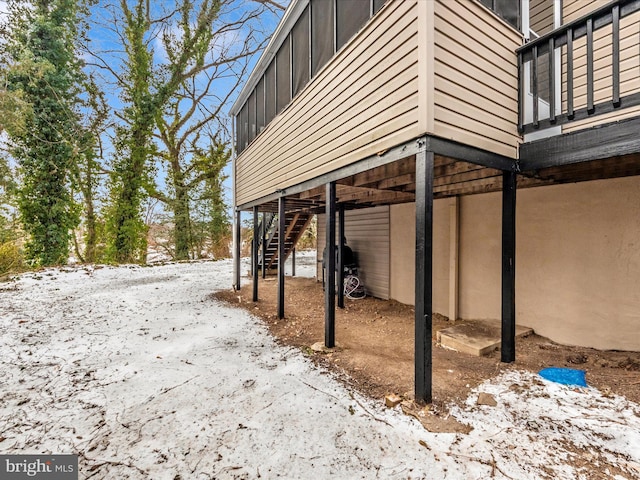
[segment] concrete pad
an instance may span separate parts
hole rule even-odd
[[[501,344],[501,322],[498,320],[483,320],[479,321],[467,322],[444,329],[437,332],[437,340],[442,346],[453,349],[457,351],[477,356],[485,355],[496,349],[500,348]],[[533,333],[533,329],[527,327],[516,325],[516,338],[523,337]]]

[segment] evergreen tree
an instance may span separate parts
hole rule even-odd
[[[78,9],[75,0],[40,0],[32,2],[14,0],[9,3],[9,38],[5,47],[8,55],[7,91],[29,103],[28,112],[21,123],[24,127],[10,130],[11,154],[17,162],[21,183],[17,190],[17,202],[23,227],[27,235],[26,256],[35,265],[52,265],[65,263],[68,258],[71,232],[79,223],[79,211],[71,192],[71,183],[78,153],[77,138],[79,123],[76,106],[79,94],[78,87],[81,71],[80,64],[75,54],[76,30]]]

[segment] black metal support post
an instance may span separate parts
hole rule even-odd
[[[421,151],[416,156],[416,191],[415,195],[416,209],[415,271],[415,400],[419,402],[432,403],[432,311],[433,231],[433,192],[434,170],[434,153],[429,151]]]
[[[518,57],[518,61],[519,91],[518,111],[519,125],[519,131],[522,131],[525,124],[525,100],[526,96],[525,91],[525,67],[523,59],[523,55],[521,52]]]
[[[241,287],[241,280],[240,282],[241,272],[241,212],[237,210],[236,215],[235,235],[234,256],[235,263],[234,268],[235,277],[234,282],[234,288],[239,291]]]
[[[292,267],[292,277],[295,277],[296,275],[296,250],[297,249],[293,248],[291,253]]]
[[[335,295],[336,291],[335,258],[335,236],[336,230],[335,226],[336,214],[336,182],[329,182],[326,187],[326,249],[325,261],[326,271],[325,296],[325,346],[332,349],[335,345]]]
[[[338,308],[345,308],[344,281],[344,246],[345,230],[344,205],[340,204],[338,207],[338,263],[337,267],[338,271],[337,280],[338,280],[337,289]]]
[[[266,217],[267,219],[267,214],[263,212],[262,219],[262,226],[261,230],[262,240],[261,244],[262,246],[261,251],[262,249],[262,263],[261,261],[262,278],[265,279],[266,277],[266,258],[267,260],[266,246],[267,222]]]
[[[502,325],[501,361],[508,363],[515,361],[515,330],[516,326],[515,309],[515,268],[516,234],[516,173],[512,171],[504,171],[503,175],[502,208]]]
[[[285,233],[286,228],[285,207],[285,197],[280,197],[278,201],[278,280],[278,298],[277,303],[278,307],[278,319],[284,319],[284,304],[285,298],[284,291],[285,269]]]
[[[252,262],[252,271],[253,289],[253,293],[252,298],[253,302],[258,302],[258,279],[259,275],[258,268],[259,242],[259,218],[258,207],[254,205],[253,210],[253,231],[252,254],[251,258]]]

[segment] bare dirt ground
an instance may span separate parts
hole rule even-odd
[[[337,373],[339,378],[363,394],[382,400],[386,394],[395,393],[408,400],[413,400],[413,370],[414,308],[394,301],[385,301],[369,297],[359,300],[346,300],[345,310],[337,309],[336,320],[336,341],[338,348],[329,354],[313,352],[309,346],[324,340],[324,301],[322,285],[312,278],[287,277],[285,284],[285,320],[278,320],[276,314],[277,282],[273,276],[259,282],[259,302],[251,302],[252,289],[246,278],[242,291],[223,290],[214,296],[235,306],[239,306],[262,318],[274,336],[284,344],[300,348],[317,362]],[[436,341],[436,332],[453,324],[445,317],[436,314],[434,321],[433,376],[434,399],[431,409],[442,421],[426,427],[434,431],[449,431],[457,427],[445,421],[450,404],[459,404],[467,398],[471,389],[502,371],[513,369],[535,372],[550,366],[585,369],[588,384],[607,394],[621,395],[634,402],[640,403],[640,352],[602,351],[580,347],[563,346],[534,334],[516,341],[516,362],[512,364],[501,363],[499,350],[484,357],[477,357],[443,348]]]

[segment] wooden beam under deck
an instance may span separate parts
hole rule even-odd
[[[345,202],[366,203],[381,203],[385,202],[394,203],[399,203],[413,201],[414,194],[390,190],[381,190],[359,187],[346,187],[338,184],[337,195],[337,201],[341,203]]]
[[[593,180],[605,178],[615,178],[619,177],[640,175],[640,153],[630,155],[620,156],[568,165],[543,168],[529,173],[536,178],[549,182],[558,183],[562,183]]]
[[[640,116],[578,131],[573,133],[556,136],[523,144],[520,150],[520,167],[522,171],[529,171],[538,170],[549,167],[556,167],[632,154],[640,153]]]
[[[386,179],[380,181],[376,183],[376,188],[383,190],[390,189],[394,190],[400,187],[400,191],[404,191],[408,187],[413,187],[412,191],[415,191],[415,173],[408,173],[406,174],[397,176]]]
[[[360,173],[339,181],[340,184],[358,187],[364,187],[379,188],[376,183],[387,179],[401,176],[407,174],[415,174],[415,155],[390,164],[386,164],[376,168]]]

